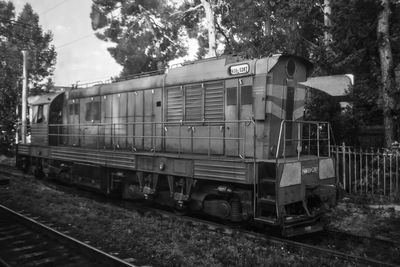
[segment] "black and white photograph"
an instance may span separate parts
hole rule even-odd
[[[9,267],[41,266],[45,267],[98,266],[130,267],[177,266],[400,266],[400,0],[38,0],[0,0],[0,266]]]

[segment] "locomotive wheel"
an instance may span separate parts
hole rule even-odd
[[[29,161],[26,157],[21,158],[18,162],[18,169],[19,169],[25,174],[29,173],[30,166]]]
[[[35,178],[40,179],[42,179],[44,176],[43,170],[41,165],[36,167],[35,168],[33,174]]]
[[[72,183],[70,174],[66,171],[62,171],[57,174],[57,178],[60,182],[70,184]]]
[[[189,210],[189,209],[185,203],[180,204],[176,203],[174,207],[174,213],[180,216],[183,216],[188,214]]]

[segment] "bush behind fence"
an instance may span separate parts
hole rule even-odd
[[[381,195],[388,196],[394,196],[399,195],[400,157],[400,152],[398,148],[390,149],[361,149],[343,145],[341,146],[335,146],[331,147],[332,156],[336,158],[336,164],[337,182],[341,184],[348,193]]]

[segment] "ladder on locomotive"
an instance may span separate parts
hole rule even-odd
[[[254,198],[255,203],[254,220],[270,224],[276,224],[278,216],[277,193],[277,181],[276,177],[265,176],[267,177],[256,177],[257,181],[254,185],[255,189],[255,200]]]

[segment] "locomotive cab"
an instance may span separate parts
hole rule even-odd
[[[31,97],[28,99],[30,119],[29,119],[31,130],[31,143],[41,143],[44,145],[56,145],[60,144],[61,133],[60,124],[62,123],[62,107],[64,99],[64,92],[56,92],[54,93],[50,93],[38,96]],[[60,125],[59,127],[52,126],[56,124]]]
[[[264,135],[268,138],[268,142],[264,142],[263,156],[258,161],[255,190],[255,221],[282,225],[283,234],[288,236],[322,230],[322,226],[319,220],[326,207],[334,203],[336,194],[334,161],[330,156],[331,132],[329,123],[319,122],[302,121],[304,112],[304,105],[306,94],[306,89],[302,84],[311,73],[311,64],[297,57],[282,57],[276,62],[272,62],[275,66],[267,73],[267,79],[265,109],[265,118],[263,112],[263,106],[257,108],[257,101],[254,106],[256,123],[263,125],[265,130]],[[271,64],[271,62],[266,62],[265,65]]]

